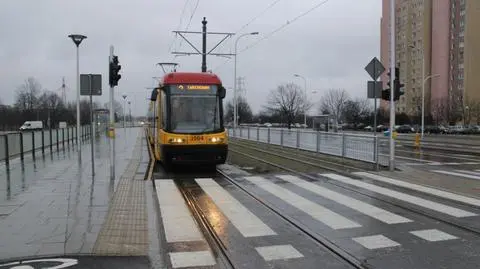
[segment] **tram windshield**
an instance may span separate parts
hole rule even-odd
[[[220,101],[218,96],[214,95],[172,95],[170,105],[171,103],[170,125],[171,131],[175,133],[205,133],[218,131],[221,128],[220,123]]]

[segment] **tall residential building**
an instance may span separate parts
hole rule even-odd
[[[405,93],[397,103],[396,108],[397,113],[405,113],[411,116],[421,116],[422,96],[422,87],[425,86],[425,115],[432,115],[435,122],[457,121],[465,116],[465,107],[471,106],[478,103],[480,112],[480,75],[475,75],[475,70],[480,73],[480,32],[475,31],[476,26],[480,26],[480,1],[452,0],[396,0],[395,17],[396,64],[400,66],[400,81],[405,84]],[[390,66],[390,0],[383,0],[383,4],[381,24],[381,61],[386,66]],[[386,88],[388,77],[386,73],[381,76]],[[388,102],[382,102],[382,107],[388,107]]]

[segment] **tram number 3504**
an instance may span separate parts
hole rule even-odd
[[[192,136],[192,141],[203,141],[204,140],[204,136],[196,135],[194,136]]]

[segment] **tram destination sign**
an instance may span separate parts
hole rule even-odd
[[[173,94],[195,94],[208,95],[217,94],[217,89],[219,88],[215,85],[195,84],[182,84],[178,85],[171,85],[170,88],[170,93]]]

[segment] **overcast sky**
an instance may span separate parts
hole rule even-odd
[[[200,0],[194,13],[197,0],[84,0],[80,1],[52,0],[1,0],[0,5],[0,100],[4,103],[13,103],[16,89],[29,75],[35,77],[44,89],[55,91],[60,88],[62,77],[66,79],[68,100],[75,100],[75,45],[66,35],[76,33],[88,36],[80,46],[80,73],[102,73],[104,83],[103,96],[95,98],[103,103],[108,100],[108,60],[109,46],[113,44],[122,66],[120,84],[115,90],[115,98],[120,101],[122,93],[126,93],[132,104],[132,114],[145,115],[148,93],[145,87],[153,87],[154,77],[163,75],[163,71],[154,65],[158,62],[173,61],[180,63],[178,71],[201,71],[201,56],[172,57],[171,50],[193,51],[186,42],[180,43],[180,38],[175,39],[174,30],[186,30],[193,13],[188,31],[200,31],[202,18],[207,17],[208,31],[221,32],[236,32],[254,18],[259,17],[238,33],[258,31],[260,35],[243,37],[239,42],[239,51],[325,0]],[[344,88],[353,96],[365,96],[368,77],[363,67],[375,56],[379,57],[381,0],[331,0],[252,47],[238,54],[238,76],[245,76],[246,96],[255,112],[260,110],[270,90],[280,83],[294,82],[303,87],[303,81],[292,76],[296,72],[307,78],[307,90],[319,90],[309,98],[317,102],[324,91],[330,88]],[[218,74],[226,87],[233,87],[233,60],[211,56],[207,57],[207,68]],[[233,53],[235,36],[218,48],[216,52]],[[201,43],[200,36],[192,35],[191,40],[200,48]],[[218,40],[219,36],[209,36],[208,43],[210,47]],[[278,3],[259,16],[272,2]],[[234,95],[230,89],[227,93],[227,100]]]

